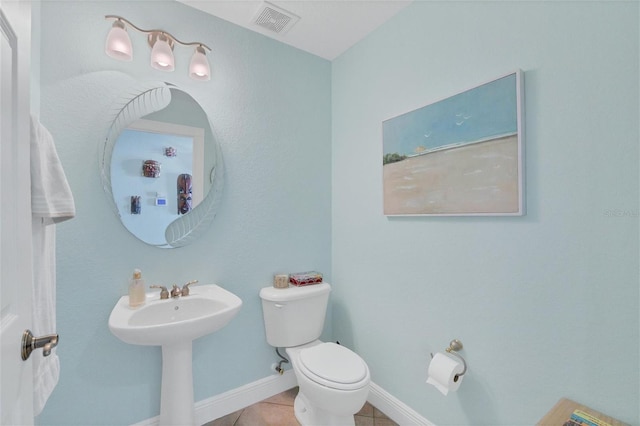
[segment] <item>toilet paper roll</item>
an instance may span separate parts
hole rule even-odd
[[[447,395],[450,392],[456,391],[459,387],[464,376],[458,376],[464,369],[462,362],[447,355],[439,352],[435,354],[428,368],[428,377],[426,383],[431,384],[437,388],[443,395]]]

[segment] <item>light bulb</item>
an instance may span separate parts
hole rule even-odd
[[[167,37],[161,33],[157,37],[153,46],[151,54],[151,66],[156,69],[166,71],[173,71],[175,67],[174,64],[174,58],[172,50]]]
[[[108,35],[105,46],[105,51],[107,55],[115,59],[125,61],[132,61],[132,44],[124,25],[122,21],[118,19],[114,23]]]
[[[210,80],[210,66],[206,56],[204,48],[202,46],[198,46],[195,51],[191,59],[189,70],[189,74],[192,79],[204,81]]]

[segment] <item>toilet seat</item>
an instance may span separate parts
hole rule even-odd
[[[328,387],[341,390],[352,390],[361,388],[365,385],[368,378],[368,368],[365,362],[355,353],[343,346],[333,343],[321,343],[321,344],[303,349],[299,352],[299,364],[300,370],[306,377],[315,382]]]

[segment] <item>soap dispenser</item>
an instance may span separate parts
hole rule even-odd
[[[133,276],[129,283],[129,306],[133,307],[137,307],[143,305],[146,300],[144,281],[142,278],[140,269],[134,269]]]

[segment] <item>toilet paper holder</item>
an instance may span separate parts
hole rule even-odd
[[[464,348],[462,342],[457,339],[455,339],[450,342],[449,348],[448,346],[445,350],[449,354],[453,355],[461,360],[463,364],[463,371],[456,376],[458,377],[463,376],[467,370],[467,365],[465,359],[461,355],[456,352]],[[430,353],[432,359],[434,357],[433,353]]]

